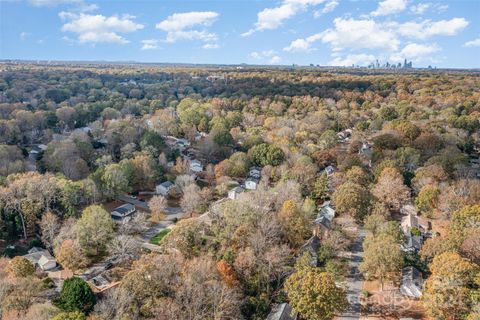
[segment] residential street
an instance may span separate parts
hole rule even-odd
[[[346,320],[351,319],[360,319],[360,315],[361,307],[360,300],[362,292],[363,281],[363,277],[358,268],[363,259],[363,250],[362,243],[364,238],[366,234],[365,230],[360,229],[359,234],[356,239],[352,246],[350,259],[349,263],[350,267],[350,274],[347,280],[347,298],[350,305],[346,312],[336,319]]]

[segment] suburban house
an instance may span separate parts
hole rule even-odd
[[[208,135],[204,132],[196,132],[194,136],[194,140],[197,141],[199,141],[206,137]]]
[[[249,177],[245,182],[245,188],[251,190],[256,190],[258,186],[259,180],[258,178]]]
[[[236,187],[232,189],[228,192],[228,198],[232,199],[233,200],[237,199],[239,195],[245,191],[245,189],[239,186]]]
[[[283,304],[278,304],[274,306],[269,314],[266,319],[267,320],[296,320],[297,318],[297,314],[296,314],[288,303],[281,303]]]
[[[30,261],[30,262],[36,266],[38,266],[41,270],[46,271],[50,270],[56,267],[57,265],[56,261],[52,255],[46,250],[41,248],[36,247],[32,247],[28,252],[29,253],[23,256]]]
[[[190,170],[195,173],[198,173],[203,171],[203,166],[201,162],[199,160],[195,159],[190,162]]]
[[[216,81],[223,80],[226,78],[222,75],[210,75],[206,77],[206,80],[210,82],[214,82]]]
[[[415,214],[411,213],[410,213],[403,217],[402,216],[401,227],[405,235],[409,235],[413,227],[417,229],[423,233],[425,233],[431,230],[431,224],[428,220],[423,217],[420,217]]]
[[[329,176],[335,172],[335,168],[332,166],[330,165],[328,166],[324,169],[325,173]]]
[[[325,201],[320,208],[320,209],[315,220],[315,226],[314,235],[320,237],[326,233],[330,230],[332,226],[331,225],[333,220],[335,216],[335,210],[331,207],[330,202],[331,201]]]
[[[410,235],[410,232],[412,228],[418,228],[419,224],[418,223],[418,219],[417,215],[410,213],[409,214],[403,217],[402,218],[401,223],[401,227],[403,231],[406,236]]]
[[[370,144],[366,143],[362,143],[362,145],[360,149],[359,150],[359,154],[367,157],[371,157],[372,153],[372,150]]]
[[[176,145],[179,149],[183,149],[190,146],[190,142],[186,139],[182,138],[178,138],[176,141]]]
[[[341,142],[347,142],[350,138],[353,132],[352,129],[347,129],[337,133],[337,137],[340,141]]]
[[[249,173],[248,176],[253,178],[260,179],[261,175],[261,168],[259,167],[254,166],[249,169]]]
[[[113,220],[117,221],[121,221],[128,217],[136,211],[136,210],[135,206],[129,203],[128,203],[113,209],[115,210],[111,211],[111,216]]]
[[[423,237],[421,236],[414,236],[410,234],[408,234],[406,238],[406,239],[405,243],[401,245],[403,251],[406,252],[417,252],[422,248],[423,242]]]
[[[297,260],[301,257],[302,257],[304,253],[309,252],[312,258],[309,264],[312,267],[317,267],[318,265],[318,249],[319,251],[321,245],[321,241],[319,237],[315,235],[312,236],[312,237],[308,239],[306,243],[304,243],[300,249],[300,253],[297,259]]]
[[[402,273],[402,282],[400,288],[400,292],[405,296],[412,298],[420,298],[422,295],[423,277],[420,271],[411,265],[410,267],[403,268]]]
[[[39,144],[32,147],[32,148],[29,152],[29,156],[31,160],[36,160],[39,158],[40,154],[44,152],[47,148],[47,146],[43,144]]]
[[[175,186],[172,182],[168,181],[166,181],[156,186],[156,194],[162,195],[164,196],[168,196]]]

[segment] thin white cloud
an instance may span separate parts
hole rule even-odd
[[[318,10],[314,11],[314,17],[317,18],[324,14],[330,13],[331,12],[338,6],[339,2],[336,0],[332,0],[325,4],[324,8],[322,10]]]
[[[278,56],[275,50],[267,50],[263,51],[255,51],[250,53],[249,57],[254,60],[257,60],[258,62],[272,65],[274,64],[278,64],[282,61],[282,57]]]
[[[82,2],[82,0],[30,0],[28,1],[31,5],[39,7],[52,7],[64,4],[77,4]]]
[[[98,9],[98,6],[95,4],[88,4],[83,1],[85,0],[27,0],[32,5],[38,7],[54,7],[62,5],[69,6],[69,11],[78,12],[82,12],[84,13],[93,11]]]
[[[384,16],[394,14],[401,12],[405,10],[407,6],[407,0],[386,0],[379,2],[378,8],[375,11],[371,12],[372,17],[373,16]]]
[[[289,52],[307,52],[312,50],[312,44],[317,41],[322,39],[324,33],[319,33],[308,37],[304,39],[297,39],[291,42],[289,46],[284,48],[283,50]]]
[[[273,30],[278,28],[282,25],[284,20],[291,18],[301,12],[307,10],[310,6],[314,6],[324,2],[326,0],[283,0],[280,5],[280,6],[272,8],[267,8],[261,11],[257,15],[257,20],[254,25],[250,30],[242,34],[242,36],[249,36],[256,32],[260,31],[269,30]]]
[[[216,49],[220,47],[217,43],[207,43],[203,45],[202,48],[205,49]]]
[[[328,64],[332,66],[348,66],[357,65],[364,66],[369,64],[375,61],[376,59],[377,58],[373,55],[369,54],[350,54],[343,58],[339,57],[337,57],[329,62]]]
[[[476,38],[476,39],[466,42],[463,46],[466,47],[480,47],[480,38]]]
[[[210,33],[210,32],[204,30],[200,31],[196,30],[179,30],[177,31],[172,31],[167,33],[167,36],[166,41],[172,43],[173,43],[180,40],[199,40],[205,42],[214,42],[218,40],[218,36],[214,33]]]
[[[142,45],[141,50],[151,50],[159,48],[158,44],[158,40],[152,39],[146,39],[141,41]]]
[[[19,35],[19,36],[22,41],[27,39],[27,38],[31,36],[31,33],[25,32],[21,32]]]
[[[436,21],[426,20],[419,22],[408,22],[400,24],[396,23],[391,23],[390,27],[396,29],[399,34],[405,37],[419,39],[426,39],[435,36],[453,36],[457,34],[467,27],[469,23],[466,19],[462,18],[452,18],[454,19]]]
[[[143,29],[144,26],[133,21],[134,17],[130,16],[116,16],[106,17],[102,15],[93,15],[81,13],[77,14],[69,12],[62,12],[59,14],[62,19],[68,21],[60,28],[64,32],[71,32],[76,34],[78,42],[83,43],[112,43],[125,44],[130,42],[119,34],[121,33],[128,33]]]
[[[210,11],[206,11],[204,12],[196,12],[176,13],[168,17],[164,20],[156,24],[157,29],[167,32],[166,41],[172,43],[181,40],[198,40],[209,43],[217,42],[218,36],[214,33],[206,31],[206,28],[215,22],[219,15],[218,13]]]
[[[168,17],[164,20],[157,24],[156,23],[156,28],[167,32],[172,31],[177,31],[187,29],[198,25],[207,26],[211,25],[215,21],[219,14],[215,12],[208,11],[206,12],[196,12],[176,13]]]
[[[447,9],[448,11],[449,5],[445,4],[443,5],[436,5],[435,7],[438,13],[441,13],[446,11]]]
[[[426,12],[432,5],[431,3],[419,3],[415,5],[412,5],[410,8],[411,12],[415,13],[416,14],[422,14]]]
[[[442,49],[436,44],[425,44],[409,43],[399,52],[391,55],[390,58],[393,62],[402,62],[404,59],[416,61],[417,62],[425,60],[431,60],[432,54],[439,52]]]

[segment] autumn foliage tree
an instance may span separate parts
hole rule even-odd
[[[81,218],[77,222],[76,228],[78,237],[80,244],[86,252],[95,255],[104,250],[107,242],[111,239],[114,229],[113,230],[114,225],[110,215],[105,209],[97,205],[92,205],[83,210]]]
[[[218,271],[222,277],[223,281],[230,287],[234,287],[238,284],[238,280],[236,275],[235,270],[229,263],[224,260],[219,260],[221,261],[218,261],[216,266]]]
[[[21,256],[15,256],[10,262],[9,270],[14,277],[20,278],[24,278],[30,276],[32,276],[35,272],[35,266],[27,259]]]
[[[327,272],[322,272],[319,268],[306,267],[299,270],[288,278],[285,283],[285,290],[288,296],[290,305],[296,311],[305,319],[318,320],[328,320],[333,319],[335,315],[344,311],[348,305],[345,291],[336,285],[333,275]]]
[[[380,175],[376,184],[372,189],[372,193],[379,201],[383,203],[388,207],[393,210],[399,210],[403,204],[407,203],[410,198],[410,192],[407,186],[404,185],[403,178],[397,169],[388,167],[383,170]]]
[[[332,198],[334,204],[337,211],[341,214],[349,214],[357,220],[360,221],[365,217],[368,212],[371,202],[371,196],[369,192],[365,187],[355,183],[347,181],[347,182],[339,186],[335,191]]]
[[[84,268],[88,265],[89,261],[85,254],[83,249],[80,245],[77,240],[67,239],[62,242],[55,252],[56,257],[58,261],[63,267],[75,272]]]
[[[375,236],[372,235],[365,238],[363,245],[364,249],[364,257],[362,262],[359,267],[359,270],[364,273],[367,279],[379,279],[383,291],[384,284],[385,280],[396,282],[400,279],[404,256],[397,239],[389,234],[381,233]]]
[[[311,224],[308,218],[303,211],[298,208],[294,200],[288,200],[283,203],[282,208],[279,213],[279,217],[282,227],[284,233],[289,242],[294,246],[299,246],[304,243],[305,239],[311,235]]]
[[[432,275],[426,280],[424,293],[422,298],[423,304],[426,309],[429,316],[435,319],[459,319],[468,314],[472,306],[472,287],[474,283],[474,276],[479,270],[478,266],[461,257],[458,253],[452,252],[445,252],[435,257],[429,267]]]

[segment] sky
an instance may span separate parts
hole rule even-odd
[[[95,61],[124,61],[182,63],[289,65],[294,64],[305,65],[365,66],[377,60],[382,64],[403,62],[405,58],[413,62],[414,67],[480,68],[480,0],[458,1],[412,0],[275,0],[157,0],[108,0],[0,0],[0,59]]]

